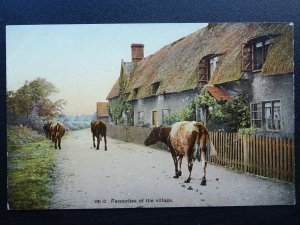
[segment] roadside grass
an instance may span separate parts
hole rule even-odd
[[[49,208],[49,204],[52,193],[49,185],[54,181],[54,177],[52,176],[54,167],[54,150],[51,146],[51,142],[45,138],[45,137],[30,129],[22,127],[24,128],[8,128],[7,134],[8,138],[8,147],[7,162],[8,166],[7,170],[8,190],[8,201],[9,209],[18,210],[47,209]]]

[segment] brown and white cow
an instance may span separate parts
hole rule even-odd
[[[63,136],[65,132],[65,127],[63,123],[61,122],[53,122],[52,124],[51,122],[50,129],[50,133],[52,141],[55,143],[55,149],[57,149],[57,144],[60,150],[61,148],[61,139]]]
[[[99,146],[100,142],[102,139],[102,137],[104,137],[105,149],[106,152],[107,150],[107,146],[106,133],[107,129],[105,123],[99,120],[95,120],[91,122],[91,129],[93,140],[93,144],[94,148],[96,147],[95,142],[95,136],[97,139],[97,148],[95,149],[99,150]]]
[[[203,176],[202,178],[201,185],[206,185],[206,169],[207,165],[206,158],[207,149],[206,145],[209,138],[209,134],[207,129],[202,123],[193,121],[193,122],[184,121],[182,122],[177,122],[171,126],[161,126],[153,129],[145,141],[145,145],[148,146],[154,144],[159,141],[163,142],[168,146],[172,155],[175,167],[175,174],[174,178],[179,178],[182,173],[181,169],[182,159],[185,154],[188,162],[189,176],[185,182],[189,183],[191,179],[191,174],[193,166],[193,161],[197,159],[202,161]],[[211,155],[216,155],[216,151],[211,142]]]

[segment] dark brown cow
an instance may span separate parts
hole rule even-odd
[[[43,129],[46,137],[47,138],[51,139],[50,128],[50,127],[52,123],[53,122],[47,122],[49,123],[46,123],[43,125]]]
[[[206,158],[206,153],[207,149],[206,144],[208,138],[209,140],[209,134],[207,128],[202,124],[198,122],[189,122],[185,121],[176,123],[171,126],[161,126],[153,129],[145,141],[145,145],[148,146],[154,144],[159,141],[165,143],[169,148],[171,152],[173,159],[175,167],[175,174],[174,178],[178,178],[182,175],[181,169],[182,159],[185,154],[187,157],[189,173],[189,176],[185,182],[189,183],[191,179],[191,174],[193,166],[193,161],[197,159],[202,161],[203,176],[202,178],[201,185],[206,185],[206,169],[207,165]],[[211,155],[216,155],[216,151],[211,142]]]
[[[65,127],[63,123],[61,122],[53,122],[52,124],[51,122],[50,128],[50,132],[52,141],[55,143],[55,149],[57,149],[57,144],[60,150],[61,148],[61,139],[63,136],[65,132]]]
[[[95,142],[95,136],[97,139],[97,148],[95,149],[99,150],[99,145],[101,140],[102,142],[102,137],[104,137],[105,149],[106,152],[107,150],[107,146],[106,133],[107,129],[105,123],[99,120],[95,120],[91,122],[91,129],[93,140],[93,144],[94,148],[96,147]]]

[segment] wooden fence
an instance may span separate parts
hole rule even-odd
[[[209,154],[207,160],[214,164],[220,165],[246,172],[276,179],[288,182],[294,182],[295,157],[294,138],[278,138],[262,136],[249,135],[245,135],[234,133],[214,132],[210,132],[211,139],[218,153],[217,157],[210,157]],[[143,144],[145,140],[151,131],[151,129],[149,128],[124,126],[107,125],[108,129],[108,136],[125,141],[134,143]],[[161,143],[158,143],[153,147],[167,149],[165,145]]]
[[[266,177],[274,178],[288,182],[294,182],[295,157],[294,138],[279,138],[251,135],[243,135],[235,133],[210,132],[210,136],[219,155],[215,158],[211,157],[210,160],[213,163],[229,167],[229,168],[236,169]]]

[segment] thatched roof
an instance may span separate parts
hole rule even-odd
[[[108,100],[119,96],[121,91],[124,91],[124,89],[127,85],[129,80],[129,78],[132,74],[135,68],[136,64],[134,63],[129,62],[125,62],[122,60],[121,64],[121,68],[120,75],[110,92],[106,98]]]
[[[112,99],[118,97],[120,94],[120,77],[119,77],[113,86],[110,92],[106,98],[108,101],[108,99]]]
[[[151,96],[151,84],[159,82],[160,84],[156,94],[180,92],[196,88],[199,84],[197,80],[198,74],[198,66],[201,59],[209,55],[220,55],[217,68],[210,80],[210,84],[219,84],[239,80],[243,74],[241,71],[241,44],[257,37],[263,36],[274,35],[275,41],[270,47],[267,59],[262,69],[262,75],[268,75],[289,73],[293,72],[293,45],[292,27],[288,24],[252,23],[225,23],[221,24],[211,24],[207,27],[197,31],[177,41],[166,46],[138,63],[135,69],[130,77],[128,85],[126,85],[125,90],[129,95],[128,100],[132,100]],[[138,93],[132,92],[138,87]]]

